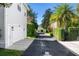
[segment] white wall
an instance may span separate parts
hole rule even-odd
[[[18,10],[17,6],[18,4],[14,3],[16,4],[12,4],[12,6],[8,8],[5,8],[5,43],[6,47],[5,48],[9,47],[10,46],[17,41],[24,39],[26,35],[25,32],[26,34],[26,16],[24,16],[24,11],[25,13],[24,6],[21,4],[19,4],[21,7],[21,11]],[[13,31],[12,28],[12,27],[14,27]]]
[[[0,41],[0,48],[4,48],[5,46],[5,42],[4,38],[5,40],[4,35],[4,8],[1,8],[0,6],[0,36],[1,34]]]

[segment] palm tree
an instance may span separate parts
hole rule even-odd
[[[49,25],[49,21],[51,20],[49,20],[52,13],[51,9],[47,9],[45,12],[44,16],[43,14],[42,26],[44,29],[48,30]]]
[[[79,2],[77,5],[77,9],[76,10],[79,15]]]
[[[72,25],[72,21],[76,21],[74,20],[79,18],[78,17],[74,12],[71,6],[68,5],[70,4],[63,4],[59,6],[58,6],[55,11],[51,16],[50,20],[53,21],[57,21],[57,23],[58,27],[66,29],[67,27],[72,26],[71,23]]]
[[[34,11],[32,14],[34,15],[32,15],[33,19],[32,22],[37,30],[38,27],[37,20],[36,21],[37,15]]]

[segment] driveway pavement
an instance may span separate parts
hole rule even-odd
[[[32,44],[28,47],[29,48],[25,50],[22,56],[74,56],[76,55],[62,45],[55,40],[55,39],[49,36],[45,36],[44,34],[39,34],[38,38],[32,42]],[[52,38],[52,40],[50,39]],[[49,40],[48,41],[48,39],[49,39]],[[50,40],[51,40],[51,41],[50,42]]]

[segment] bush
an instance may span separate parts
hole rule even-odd
[[[57,39],[58,40],[69,40],[70,41],[77,40],[77,36],[79,36],[79,27],[69,27],[67,31],[63,30],[65,29],[57,28],[53,30],[53,34]]]
[[[65,29],[64,34],[64,40],[68,40],[68,33]]]
[[[34,37],[36,36],[35,28],[34,24],[27,24],[27,36]]]
[[[53,32],[50,32],[50,36],[53,37]]]
[[[46,28],[46,33],[48,33],[48,30]]]
[[[79,28],[77,27],[69,27],[68,30],[68,40],[77,40],[77,36],[79,36]]]
[[[56,40],[60,40],[63,41],[64,39],[64,30],[60,28],[57,28],[53,30],[53,35],[58,39]]]
[[[43,32],[43,30],[40,31]]]

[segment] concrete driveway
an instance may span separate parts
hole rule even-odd
[[[8,48],[7,49],[17,50],[24,51],[28,48],[33,41],[32,39],[25,39],[21,40],[17,42],[16,42],[11,46]]]
[[[74,53],[76,53],[74,54],[79,56],[79,41],[66,41],[62,42],[64,41],[59,41],[60,45],[61,44],[70,50]]]

